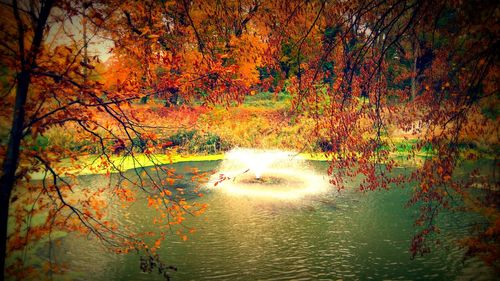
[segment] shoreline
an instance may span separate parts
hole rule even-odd
[[[163,154],[149,154],[139,153],[134,155],[118,156],[110,156],[111,164],[104,157],[95,155],[83,155],[76,160],[67,158],[62,160],[53,167],[56,172],[62,176],[80,176],[118,173],[133,169],[150,167],[158,165],[165,165],[186,162],[219,161],[224,159],[225,154],[221,153],[217,154],[197,155]],[[432,153],[421,153],[415,154],[415,158],[407,159],[408,154],[404,153],[392,153],[388,158],[394,160],[403,166],[409,163],[416,166],[420,165],[423,159],[432,157]],[[297,156],[308,161],[330,161],[332,156],[328,157],[325,153],[298,153],[291,156],[293,157]],[[31,180],[42,180],[45,174],[43,171],[39,171],[28,174]],[[477,159],[489,158],[493,158],[488,155],[483,155]]]

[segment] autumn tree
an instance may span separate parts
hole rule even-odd
[[[174,101],[181,97],[186,100],[196,98],[212,104],[230,101],[242,101],[244,95],[249,93],[258,81],[258,72],[256,67],[260,65],[265,45],[265,37],[257,33],[257,28],[252,20],[256,15],[261,5],[260,1],[215,2],[205,1],[148,1],[140,3],[112,4],[108,0],[105,4],[111,17],[105,22],[107,33],[115,43],[114,53],[135,62],[140,66],[142,79],[160,96]]]
[[[1,265],[0,269],[3,278],[7,239],[7,230],[11,193],[16,181],[16,171],[18,166],[21,143],[26,115],[26,104],[31,77],[35,66],[38,53],[40,52],[46,25],[50,12],[53,7],[53,1],[48,1],[40,6],[40,12],[37,18],[31,19],[31,29],[27,28],[27,24],[22,21],[21,11],[17,2],[12,2],[12,13],[8,14],[11,26],[3,26],[3,30],[13,31],[16,30],[17,36],[16,41],[2,39],[2,55],[10,55],[11,61],[5,63],[11,63],[16,72],[15,81],[16,85],[15,90],[15,98],[11,130],[7,149],[4,153],[4,157],[0,188],[1,200],[1,235],[0,239],[2,240],[0,251],[1,255]],[[32,36],[31,45],[25,46],[25,36]],[[5,37],[11,35],[3,33]],[[1,62],[6,62],[3,58]]]
[[[155,244],[147,247],[139,234],[120,229],[112,222],[106,219],[106,202],[102,200],[103,194],[114,194],[126,204],[135,200],[137,192],[145,192],[150,199],[149,206],[158,208],[162,219],[158,224],[168,228],[174,224],[182,224],[185,214],[196,214],[202,212],[205,206],[187,203],[180,192],[173,193],[168,189],[177,179],[173,170],[160,166],[155,170],[138,170],[134,178],[125,175],[112,159],[115,154],[130,157],[138,169],[142,164],[136,157],[139,152],[154,164],[159,163],[154,155],[155,149],[162,146],[155,134],[155,128],[143,124],[144,116],[137,116],[128,106],[133,102],[155,94],[149,79],[144,81],[142,77],[143,69],[135,69],[127,79],[117,80],[111,85],[106,85],[97,79],[101,67],[98,56],[91,56],[87,46],[96,35],[108,35],[105,24],[114,11],[104,4],[76,1],[14,1],[10,3],[2,3],[1,60],[3,68],[7,69],[5,86],[2,93],[2,125],[9,129],[8,142],[1,150],[3,165],[1,180],[1,273],[23,278],[32,272],[23,268],[22,260],[16,260],[5,269],[6,255],[25,248],[27,244],[40,239],[59,229],[92,234],[117,252],[126,252],[132,249],[143,250],[167,276],[169,268],[158,260],[153,251],[165,237],[159,237]],[[76,138],[86,139],[92,143],[97,144],[95,173],[99,170],[119,172],[119,179],[114,185],[81,189],[77,186],[75,177],[83,166],[78,159],[89,152],[85,146],[76,152],[64,147],[52,146],[48,150],[37,145],[38,140],[50,129],[72,130]],[[60,170],[55,166],[62,161],[68,161],[76,168],[72,170]],[[31,224],[31,217],[40,214],[45,216],[44,222],[36,225]],[[42,181],[32,182],[29,176],[35,172],[42,172]],[[50,262],[48,266],[50,272],[57,272],[57,267]]]
[[[422,229],[414,238],[411,250],[414,255],[429,252],[432,234],[440,232],[434,222],[441,210],[467,210],[481,214],[486,222],[473,226],[474,236],[464,242],[469,254],[477,254],[490,264],[498,265],[498,193],[493,182],[484,182],[486,195],[476,196],[471,186],[474,179],[454,180],[451,176],[464,159],[474,159],[474,155],[464,154],[460,147],[467,137],[478,141],[487,135],[494,136],[498,129],[496,118],[481,113],[488,102],[498,104],[498,56],[495,50],[498,45],[498,4],[491,2],[466,2],[445,1],[438,4],[433,1],[362,1],[336,2],[322,1],[300,2],[276,1],[268,24],[274,27],[272,37],[278,47],[271,54],[269,66],[289,77],[295,97],[293,106],[295,114],[312,114],[318,121],[312,136],[326,135],[330,145],[332,183],[341,188],[348,177],[363,175],[361,190],[389,188],[390,184],[416,182],[418,186],[408,204],[420,206],[421,215],[415,224]],[[391,132],[396,129],[418,139],[413,152],[432,147],[433,153],[410,177],[392,177],[389,173],[396,163],[391,156]],[[296,68],[290,77],[290,65],[283,67],[283,57],[293,53]],[[498,144],[498,138],[493,137],[493,145]]]

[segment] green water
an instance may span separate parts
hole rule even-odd
[[[205,197],[189,199],[210,204],[207,211],[202,217],[188,217],[186,224],[197,229],[185,242],[175,235],[163,243],[159,253],[166,262],[177,267],[178,271],[171,274],[173,280],[402,280],[495,280],[495,274],[476,259],[462,260],[463,251],[456,246],[455,240],[466,233],[461,227],[475,218],[471,216],[444,214],[439,223],[443,229],[440,246],[432,249],[430,254],[412,260],[408,251],[411,239],[416,231],[413,224],[418,211],[414,208],[404,208],[411,188],[363,193],[355,191],[355,180],[351,189],[338,193],[335,189],[324,195],[307,198],[298,202],[263,201],[255,198],[236,197],[215,191],[205,190]],[[54,250],[58,261],[66,263],[72,271],[53,279],[72,280],[163,280],[157,273],[141,273],[139,266],[139,255],[132,253],[125,255],[118,255],[111,253],[93,238],[68,234]],[[138,201],[129,209],[113,208],[112,219],[120,223],[143,231],[156,229],[150,222],[154,209],[147,208],[144,201]],[[185,167],[196,167],[202,171],[210,171],[216,169],[219,162],[182,163],[172,165],[179,172],[185,171]],[[80,185],[103,185],[110,180],[103,176],[87,176],[80,179]],[[318,171],[324,171],[327,164],[317,162],[313,164]],[[468,170],[467,166],[456,176],[467,176]],[[38,255],[43,258],[47,249],[38,251]],[[397,169],[395,173],[409,173],[404,169]],[[181,183],[189,190],[190,182]]]

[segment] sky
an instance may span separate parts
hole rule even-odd
[[[82,16],[80,15],[69,17],[67,15],[63,15],[60,10],[54,9],[53,12],[53,18],[49,25],[50,30],[45,43],[52,47],[63,44],[74,44],[80,47],[83,47],[83,33]],[[110,51],[114,46],[114,41],[105,38],[100,34],[96,34],[90,25],[87,25],[88,55],[91,57],[98,56],[101,62],[108,60],[111,55]],[[62,16],[64,19],[63,21],[54,19]]]

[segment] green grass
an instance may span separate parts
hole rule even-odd
[[[152,155],[141,154],[139,153],[132,156],[111,156],[110,159],[115,167],[109,165],[107,160],[94,155],[85,156],[79,157],[76,163],[69,159],[63,159],[54,167],[55,171],[62,175],[62,176],[71,174],[82,175],[115,173],[132,169],[157,165],[162,165],[181,162],[209,161],[220,160],[224,158],[224,154],[200,155],[185,156],[179,155],[156,154]],[[31,173],[30,175],[32,179],[37,180],[43,179],[44,173],[42,172]]]
[[[287,91],[282,91],[278,93],[268,92],[260,92],[254,95],[250,96],[246,96],[242,106],[250,107],[254,107],[277,108],[281,108],[285,107],[290,106],[291,101],[292,97]]]

